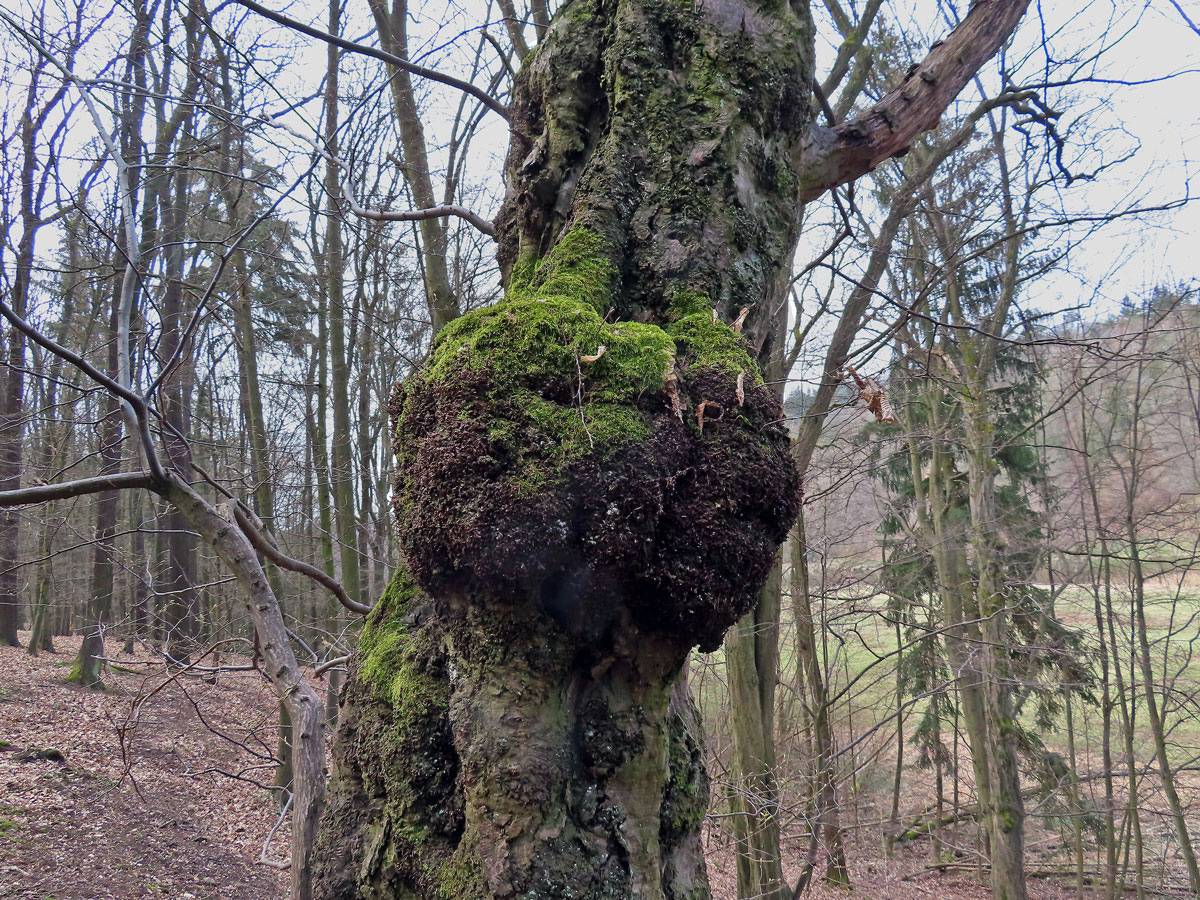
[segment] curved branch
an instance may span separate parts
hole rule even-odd
[[[509,117],[507,107],[479,87],[468,82],[413,63],[399,56],[380,49],[359,44],[318,29],[261,5],[253,0],[234,0],[239,4],[279,24],[335,46],[345,51],[364,55],[378,59],[415,75],[456,88],[472,95],[487,107],[507,121]]]
[[[1009,39],[1029,4],[1029,0],[978,0],[965,18],[944,42],[937,42],[923,61],[911,69],[901,85],[886,94],[877,104],[860,117],[831,128],[815,124],[799,152],[796,168],[803,183],[801,200],[811,201],[832,187],[851,181],[870,171],[888,158],[905,153],[918,135],[935,127],[944,111],[985,62]]]
[[[493,224],[465,207],[451,204],[443,204],[425,209],[404,211],[388,211],[368,209],[358,205],[347,184],[343,184],[343,193],[352,212],[361,217],[377,221],[406,222],[453,216],[461,217],[485,235],[495,239],[495,229]]]
[[[51,484],[32,485],[28,487],[7,491],[0,491],[0,507],[28,505],[113,490],[141,488],[153,491],[156,487],[156,481],[149,473],[139,472],[123,472]]]
[[[314,669],[314,675],[320,675],[331,669],[345,664],[350,661],[351,655],[343,655],[328,660]]]
[[[230,504],[237,524],[253,546],[269,560],[282,568],[304,575],[328,589],[347,609],[360,614],[368,614],[372,608],[349,597],[342,585],[323,571],[305,562],[289,557],[276,548],[254,525],[239,504]]]

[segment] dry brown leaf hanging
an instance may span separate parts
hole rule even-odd
[[[672,410],[680,422],[683,422],[683,414],[688,405],[686,398],[680,394],[678,377],[674,368],[674,362],[673,357],[664,375],[664,391],[669,398]]]
[[[701,434],[704,430],[705,418],[705,409],[711,407],[719,410],[718,414],[709,421],[715,421],[719,420],[723,417],[724,409],[717,403],[710,401],[703,401],[697,405],[697,413],[698,427]]]
[[[735,333],[740,334],[746,318],[750,310],[750,306],[742,307],[737,318],[730,327]]]
[[[846,371],[854,381],[859,390],[859,397],[864,403],[869,412],[873,413],[877,422],[891,423],[895,421],[893,412],[883,386],[872,378],[863,378],[850,366],[846,366]]]

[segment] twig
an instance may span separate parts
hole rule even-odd
[[[495,229],[493,224],[465,207],[453,204],[446,204],[418,210],[398,211],[375,210],[362,207],[357,203],[349,184],[343,180],[342,190],[351,211],[358,216],[376,221],[407,222],[454,216],[464,219],[481,232],[495,239]]]
[[[592,435],[588,427],[584,413],[583,402],[583,375],[580,363],[580,357],[577,350],[574,352],[577,369],[578,380],[577,393],[577,398],[579,411],[583,428],[588,438],[590,447],[594,449],[595,443]],[[601,353],[603,352],[603,348],[601,348]]]
[[[258,863],[280,870],[288,870],[291,866],[291,862],[276,861],[267,859],[267,851],[274,836],[285,820],[290,809],[294,795],[293,791],[289,792],[278,819],[265,838]]]
[[[263,6],[253,0],[234,0],[239,4],[279,24],[335,46],[345,51],[373,57],[415,75],[453,87],[472,95],[487,107],[507,121],[509,117],[507,107],[476,85],[413,63],[401,57],[383,50],[353,42],[313,27]]]

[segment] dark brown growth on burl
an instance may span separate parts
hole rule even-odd
[[[779,405],[731,328],[703,312],[682,316],[664,329],[635,323],[607,324],[586,304],[533,290],[531,296],[472,314],[451,325],[439,340],[429,366],[397,390],[392,408],[398,471],[393,495],[401,543],[413,579],[430,594],[481,597],[500,603],[536,602],[576,637],[599,643],[625,607],[640,626],[705,649],[715,649],[726,629],[752,607],[778,548],[797,512],[798,490]]]

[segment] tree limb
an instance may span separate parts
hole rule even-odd
[[[444,204],[419,210],[397,211],[373,210],[358,205],[348,184],[343,181],[343,192],[351,211],[358,216],[377,221],[405,222],[453,216],[463,218],[481,232],[495,239],[495,229],[493,224],[465,207],[453,204]]]
[[[937,42],[923,61],[911,69],[901,85],[891,91],[862,116],[832,128],[815,124],[800,149],[796,167],[803,184],[801,200],[812,201],[828,189],[853,180],[870,171],[888,158],[905,153],[919,134],[935,127],[946,108],[986,61],[1011,37],[1030,0],[978,0],[967,16],[944,42]]]
[[[351,598],[339,582],[320,569],[302,561],[288,556],[278,549],[256,528],[240,505],[231,504],[236,523],[253,546],[268,559],[282,568],[302,574],[325,587],[335,596],[342,605],[354,612],[361,614],[369,613],[372,608]]]
[[[28,505],[113,490],[137,488],[155,490],[156,482],[153,476],[144,472],[123,472],[51,484],[34,485],[14,490],[0,492],[0,507]]]

